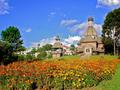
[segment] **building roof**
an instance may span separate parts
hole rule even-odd
[[[97,33],[94,27],[92,26],[88,26],[88,27],[85,33],[85,36],[97,36]]]
[[[56,36],[54,46],[53,44],[53,48],[59,48],[57,49],[62,48],[63,48],[63,46],[61,42],[60,43],[60,39],[59,36]]]
[[[102,43],[102,41],[101,38],[97,35],[97,33],[93,25],[93,21],[94,21],[92,17],[90,17],[88,18],[88,24],[90,24],[90,25],[88,25],[87,29],[86,30],[84,35],[84,38],[81,39],[80,42],[78,43],[78,46],[80,43],[82,43],[82,42],[98,42],[98,43]],[[90,23],[91,23],[91,24]]]

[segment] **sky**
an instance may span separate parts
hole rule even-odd
[[[22,38],[24,41],[24,46],[27,47],[32,47],[38,44],[39,42],[42,46],[43,45],[47,43],[53,43],[54,39],[55,36],[59,35],[61,39],[64,44],[69,45],[74,43],[80,40],[81,36],[82,37],[85,30],[86,24],[87,26],[87,21],[88,17],[92,16],[94,19],[95,27],[97,31],[98,34],[101,34],[102,26],[102,25],[104,22],[105,17],[107,14],[109,12],[116,8],[120,7],[120,0],[0,0],[0,32],[10,26],[14,26],[18,28],[19,28]]]

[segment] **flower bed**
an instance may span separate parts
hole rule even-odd
[[[117,64],[120,62],[119,60],[110,61],[100,60],[96,61],[88,60],[73,60],[75,61],[69,60],[71,61],[46,61],[42,62],[40,61],[28,62],[22,61],[24,62],[17,62],[10,64],[7,66],[0,66],[0,85],[2,89],[2,90],[6,89],[5,90],[9,88],[10,89],[24,89],[33,89],[37,88],[42,89],[64,89],[78,89],[86,87],[90,87],[98,85],[101,81],[106,80],[112,79],[113,74],[114,75]]]

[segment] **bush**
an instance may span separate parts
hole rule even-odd
[[[22,61],[26,59],[25,56],[26,55],[18,55],[18,61]]]
[[[31,60],[30,61],[35,59],[35,56],[31,54],[27,54],[25,58],[26,58],[27,61]]]
[[[46,58],[47,54],[45,51],[41,51],[40,54],[38,54],[37,58],[40,60],[42,60]]]
[[[120,59],[120,55],[119,54],[118,59]]]

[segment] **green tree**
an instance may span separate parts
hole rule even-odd
[[[21,40],[21,36],[20,32],[18,28],[13,26],[11,26],[6,29],[7,30],[2,31],[1,36],[2,40],[7,42],[11,44],[13,47],[14,52],[25,50],[26,49],[22,46],[23,44],[23,40]]]
[[[7,64],[12,62],[17,59],[17,55],[16,57],[13,52],[13,48],[10,43],[4,41],[0,41],[0,64]]]
[[[73,44],[70,46],[70,50],[74,51],[75,50],[75,46]]]
[[[26,55],[26,59],[27,61],[35,59],[34,58],[34,56],[29,53]]]
[[[114,29],[115,27],[115,31],[116,41],[117,41],[119,37],[117,36],[120,36],[120,8],[119,8],[117,9],[116,9],[108,13],[104,21],[104,23],[102,33],[102,40],[104,44],[105,52],[108,53],[113,53],[113,43],[114,45],[113,40],[113,36],[112,38]]]
[[[41,60],[45,59],[47,55],[48,54],[44,51],[41,51],[40,54],[38,54],[37,58]]]
[[[51,44],[47,44],[43,46],[39,48],[38,48],[37,52],[41,53],[36,57],[41,60],[41,59],[50,58],[52,57],[51,53],[46,53],[47,51],[51,51],[52,49],[52,45]],[[48,54],[48,55],[47,56],[47,54]]]
[[[0,47],[0,63],[7,64],[8,64],[14,61],[17,61],[19,57],[20,56],[15,53],[19,51],[24,51],[25,49],[26,48],[22,46],[23,42],[23,40],[21,40],[21,36],[18,28],[10,26],[11,27],[9,27],[5,30],[1,32],[1,36]]]
[[[34,47],[31,51],[31,55],[32,53],[34,55],[37,51]]]
[[[47,44],[42,47],[44,51],[47,51],[52,50],[52,45],[51,44]]]

